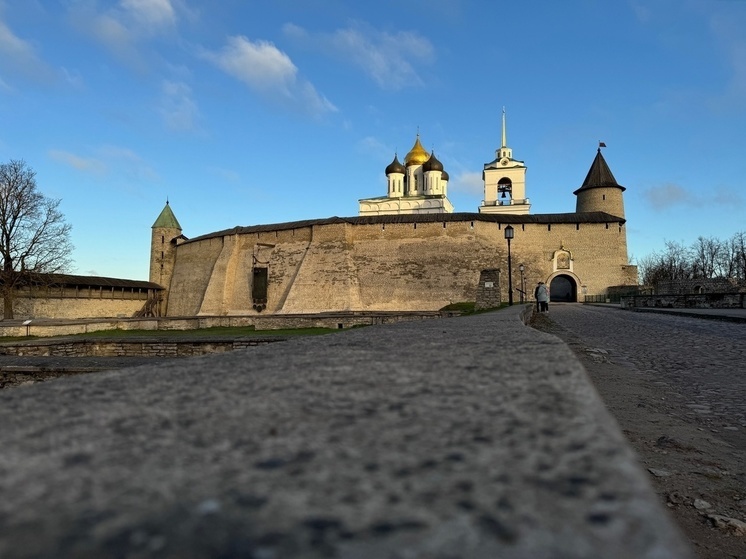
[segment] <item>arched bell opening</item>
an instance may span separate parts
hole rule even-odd
[[[508,177],[504,177],[499,180],[497,185],[498,203],[501,205],[510,205],[512,198],[512,182]]]

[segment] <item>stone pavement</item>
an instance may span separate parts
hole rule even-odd
[[[468,317],[354,329],[329,336],[305,338],[224,354],[58,380],[0,392],[0,556],[6,559],[46,557],[105,558],[111,557],[196,559],[213,557],[408,558],[686,558],[692,555],[653,494],[644,473],[569,348],[557,338],[523,326],[518,305],[507,310]]]
[[[730,322],[746,322],[746,309],[711,309],[689,308],[677,308],[649,307],[636,307],[628,310],[634,312],[653,313],[686,316],[694,318],[704,318],[714,320],[724,320]],[[587,306],[620,308],[618,304],[592,303]]]
[[[711,430],[716,430],[720,436],[736,448],[746,450],[746,321],[700,320],[706,318],[738,317],[738,310],[746,317],[746,309],[673,309],[655,314],[621,311],[569,304],[553,304],[550,313],[551,319],[589,344],[605,351],[615,363],[628,365],[631,370],[652,380],[665,389],[671,404],[675,402],[685,416],[693,418]]]

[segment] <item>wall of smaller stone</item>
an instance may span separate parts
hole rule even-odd
[[[476,291],[476,296],[475,309],[480,310],[498,307],[501,303],[500,290],[500,269],[489,269],[481,271],[478,285]]]
[[[639,295],[621,298],[621,308],[740,308],[746,308],[746,293],[704,293],[702,294],[693,294],[679,295],[675,294],[663,295]]]
[[[20,344],[5,344],[0,347],[0,355],[23,356],[103,357],[144,357],[165,358],[188,357],[219,353],[282,341],[282,338],[245,338],[235,340],[177,341],[118,341],[95,340],[68,341],[57,343],[44,342],[36,344],[27,342]]]
[[[663,281],[658,283],[655,287],[656,293],[661,294],[687,294],[710,293],[724,293],[746,291],[746,282],[740,282],[734,278],[725,278],[709,279],[701,278],[673,281]]]
[[[176,318],[137,318],[94,321],[87,320],[56,323],[52,321],[33,321],[28,326],[19,324],[7,325],[0,323],[0,337],[49,336],[65,336],[112,330],[189,330],[219,327],[248,327],[253,326],[258,330],[272,330],[306,328],[318,328],[343,329],[361,326],[443,318],[459,313],[425,312],[403,313],[326,313],[322,315],[261,315],[239,316],[208,316]]]
[[[30,319],[44,317],[51,317],[61,319],[74,319],[83,317],[98,318],[104,318],[131,317],[144,306],[147,300],[147,296],[129,299],[68,297],[63,298],[57,297],[19,297],[14,300],[14,318],[19,319]]]

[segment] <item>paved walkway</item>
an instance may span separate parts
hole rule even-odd
[[[311,558],[515,559],[584,558],[686,559],[692,555],[660,506],[633,454],[570,349],[557,338],[522,325],[519,306],[501,311],[468,317],[374,326],[165,364],[64,379],[0,392],[0,556],[4,559],[87,557],[101,559],[117,557],[201,559],[214,557]]]
[[[624,311],[616,312],[590,305],[553,304],[550,313],[551,319],[589,344],[609,352],[615,362],[629,365],[635,371],[661,385],[687,416],[716,431],[737,448],[746,449],[746,333],[746,309],[662,309],[654,314]],[[745,319],[742,321],[723,321],[723,317]],[[713,318],[722,320],[700,320],[703,318]]]
[[[698,308],[658,308],[643,307],[630,309],[635,312],[652,313],[687,316],[698,318],[721,320],[736,322],[746,322],[746,309],[742,309],[734,308],[730,309]]]

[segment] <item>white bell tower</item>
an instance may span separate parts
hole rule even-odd
[[[502,139],[501,146],[495,153],[495,159],[491,162],[484,165],[483,175],[484,189],[484,199],[479,208],[479,213],[524,214],[528,214],[530,209],[530,201],[526,196],[525,176],[527,168],[522,161],[514,160],[512,150],[507,144],[506,121],[505,107],[502,113]]]

